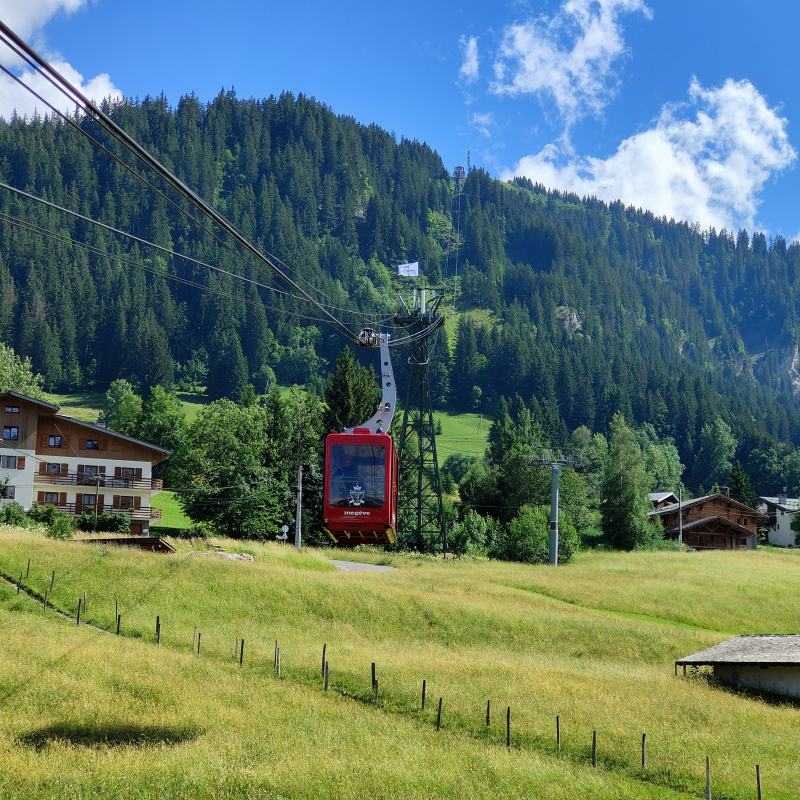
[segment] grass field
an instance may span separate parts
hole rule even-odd
[[[85,422],[96,423],[99,415],[105,404],[105,392],[84,391],[66,394],[46,394],[47,401],[60,407],[60,413]]]
[[[151,506],[162,509],[162,518],[150,526],[152,535],[169,536],[176,530],[186,529],[191,526],[192,522],[184,513],[177,501],[176,496],[173,492],[165,491],[152,498]]]
[[[0,755],[0,796],[44,798],[426,797],[703,798],[705,755],[711,758],[713,798],[755,798],[755,763],[761,764],[765,798],[796,798],[800,775],[796,751],[798,708],[716,688],[703,676],[674,678],[673,661],[741,632],[794,632],[800,596],[800,553],[767,551],[732,553],[586,553],[559,570],[483,561],[450,562],[361,551],[352,556],[398,566],[396,573],[337,573],[324,559],[335,551],[297,553],[290,546],[219,543],[254,555],[256,563],[232,562],[186,549],[169,556],[50,541],[35,532],[0,529],[0,572],[16,576],[31,558],[30,590],[42,596],[56,571],[52,602],[72,614],[83,591],[88,593],[87,621],[111,630],[118,601],[123,635],[116,637],[67,622],[0,581]],[[320,675],[323,643],[330,663],[330,690],[325,694]],[[376,662],[380,697],[376,709],[370,681],[370,663]],[[234,659],[235,637],[246,639],[243,668]],[[648,768],[640,769],[641,733],[648,733]],[[505,708],[511,707],[512,748],[505,748]],[[598,731],[598,767],[591,768],[592,730]],[[153,641],[156,614],[163,620],[162,647]],[[273,664],[275,640],[281,644],[281,681]],[[562,750],[555,748],[555,715],[562,719]],[[195,625],[202,636],[201,654],[191,652]],[[438,698],[443,698],[442,730],[435,730]],[[427,680],[428,704],[420,710],[421,680]],[[485,726],[486,700],[492,700],[492,726]]]

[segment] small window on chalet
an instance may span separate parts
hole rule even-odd
[[[48,447],[53,448],[62,448],[62,437],[60,436],[52,435],[48,437]]]
[[[46,466],[46,470],[49,475],[61,475],[61,464],[55,463],[48,463]]]
[[[18,427],[5,426],[3,436],[4,440],[18,440],[19,436]]]
[[[94,509],[96,502],[96,495],[83,494],[83,508],[89,508]]]
[[[86,440],[86,444],[85,449],[88,450],[100,450],[99,444],[99,440]]]
[[[0,468],[5,469],[17,469],[17,456],[0,456]]]
[[[5,412],[8,413],[20,413],[20,407],[18,406],[6,406],[5,408]]]
[[[746,546],[747,542],[747,539],[745,538],[739,538],[738,542],[740,546]]]
[[[0,499],[15,499],[15,486],[4,485],[0,487]]]
[[[93,477],[91,478],[97,477],[99,469],[97,465],[84,465],[83,472],[84,476],[89,477]]]
[[[58,505],[59,497],[59,492],[44,492],[44,503]]]

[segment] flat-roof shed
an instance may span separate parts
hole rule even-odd
[[[676,674],[679,666],[684,666],[684,675],[688,666],[713,666],[715,679],[724,684],[800,699],[800,634],[761,634],[757,635],[743,635],[675,661]]]

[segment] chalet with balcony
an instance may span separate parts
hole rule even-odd
[[[767,515],[767,536],[769,544],[784,547],[794,547],[796,534],[791,527],[794,516],[800,508],[800,499],[787,497],[784,490],[783,494],[776,497],[760,497],[761,509]]]
[[[0,393],[0,409],[3,421],[3,436],[0,454],[0,500],[16,500],[28,511],[33,503],[54,505],[61,511],[76,516],[86,513],[102,512],[127,514],[131,519],[131,535],[148,535],[151,520],[160,519],[161,511],[151,506],[151,501],[163,488],[162,480],[152,477],[152,468],[169,457],[170,452],[155,445],[129,437],[105,428],[58,414],[57,406],[12,392]]]
[[[655,509],[659,509],[672,504],[679,503],[679,497],[670,491],[661,491],[659,492],[653,492],[648,495],[649,499]]]
[[[758,537],[758,527],[767,521],[767,517],[747,506],[722,494],[714,494],[663,506],[650,512],[650,516],[660,518],[664,527],[664,538],[676,540],[679,534],[681,516],[683,520],[682,530],[683,543],[693,549],[756,549]]]

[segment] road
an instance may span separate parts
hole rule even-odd
[[[330,563],[334,565],[339,571],[356,571],[381,572],[396,571],[396,568],[382,565],[377,565],[360,562],[353,562],[337,560],[330,560]]]

